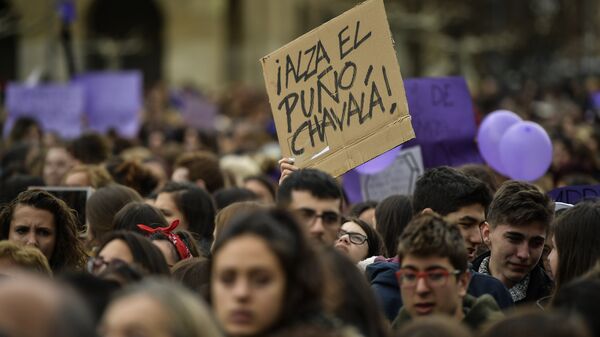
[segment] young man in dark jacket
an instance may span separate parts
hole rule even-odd
[[[457,227],[448,223],[442,218],[435,214],[421,214],[414,218],[409,224],[401,236],[398,247],[398,256],[400,267],[396,274],[404,303],[392,325],[394,329],[398,329],[411,320],[435,314],[446,315],[464,323],[475,331],[484,324],[503,316],[499,307],[490,295],[484,295],[477,297],[467,294],[467,289],[471,275],[468,265],[467,251],[462,237]]]
[[[479,180],[468,176],[453,168],[447,167],[438,167],[427,171],[418,179],[413,196],[413,210],[414,214],[433,211],[441,215],[449,222],[457,225],[464,240],[470,260],[474,258],[475,251],[482,242],[480,227],[485,221],[485,213],[492,199],[491,193],[485,184]],[[393,319],[402,305],[402,300],[398,291],[398,285],[394,276],[399,267],[397,261],[388,261],[386,262],[379,262],[369,265],[366,270],[373,289],[377,295],[388,319]],[[514,306],[508,292],[501,282],[489,276],[474,273],[468,289],[468,293],[477,297],[483,294],[491,294],[502,309]]]

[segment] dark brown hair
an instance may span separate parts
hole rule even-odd
[[[18,205],[24,205],[48,211],[52,214],[56,230],[56,240],[54,250],[52,256],[48,259],[50,266],[55,273],[70,270],[77,270],[83,267],[87,258],[82,241],[79,238],[77,227],[77,218],[74,211],[63,201],[55,197],[51,194],[45,191],[39,190],[28,190],[21,193],[12,202],[2,209],[0,215],[1,239],[8,239],[10,230],[10,225],[15,210]]]
[[[410,255],[421,257],[428,257],[435,256],[449,259],[454,268],[461,271],[466,271],[468,267],[468,256],[463,237],[456,225],[450,224],[437,214],[426,213],[418,215],[410,221],[399,240],[398,249],[398,255],[400,263],[405,256]]]
[[[487,216],[487,220],[490,226],[494,228],[500,225],[527,226],[533,223],[540,223],[547,231],[554,216],[554,203],[549,196],[544,193],[534,185],[525,182],[515,181],[507,181],[499,188],[490,205]]]

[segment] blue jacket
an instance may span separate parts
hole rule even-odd
[[[384,311],[387,318],[391,321],[398,315],[399,310],[403,305],[398,284],[396,278],[395,273],[399,268],[398,262],[376,262],[366,267],[366,273],[371,285],[371,287]],[[496,301],[499,307],[503,310],[514,306],[511,296],[505,286],[498,280],[493,277],[474,272],[472,272],[472,277],[468,288],[467,293],[475,297],[479,297],[484,294],[490,294]]]

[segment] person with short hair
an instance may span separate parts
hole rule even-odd
[[[225,182],[223,174],[220,168],[219,159],[216,155],[208,151],[196,151],[183,154],[177,158],[174,164],[171,180],[175,182],[189,182],[207,190],[211,194],[217,190],[225,186]]]
[[[543,269],[541,257],[545,242],[554,214],[554,202],[534,185],[525,182],[507,181],[498,190],[490,206],[487,221],[482,228],[482,236],[490,251],[480,256],[474,261],[472,266],[475,271],[492,276],[500,280],[509,290],[515,304],[534,302],[550,294],[553,287],[553,282]]]
[[[463,322],[472,329],[476,330],[485,323],[502,316],[500,309],[492,296],[486,294],[476,298],[466,292],[471,275],[468,266],[468,256],[462,235],[456,226],[449,223],[436,214],[422,214],[415,217],[409,224],[400,238],[398,248],[398,255],[400,267],[396,274],[404,304],[393,323],[394,329],[398,329],[412,320],[435,314],[442,314]]]
[[[334,178],[328,174],[320,170],[308,168],[295,170],[284,179],[280,184],[277,196],[277,205],[287,209],[294,213],[298,219],[308,230],[310,237],[316,241],[331,247],[335,242],[342,223],[342,217],[341,213],[343,196],[340,187]]]

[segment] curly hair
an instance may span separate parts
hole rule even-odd
[[[46,191],[38,190],[28,190],[21,193],[12,202],[2,209],[0,213],[0,239],[4,240],[8,239],[10,231],[10,226],[16,206],[24,205],[48,211],[53,215],[54,221],[56,228],[56,241],[52,256],[48,258],[50,266],[54,273],[65,271],[82,269],[87,259],[83,243],[79,238],[77,226],[77,218],[74,211],[68,207],[66,203]]]

